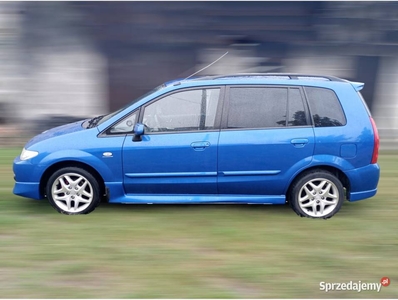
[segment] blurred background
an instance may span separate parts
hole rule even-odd
[[[0,2],[0,298],[106,298],[110,299],[133,298],[193,298],[197,299],[242,298],[396,298],[398,294],[398,205],[398,83],[398,6],[398,2],[256,2],[30,2]],[[353,203],[345,202],[339,214],[327,221],[298,218],[288,206],[213,205],[193,206],[131,205],[127,206],[102,203],[91,215],[71,217],[58,214],[46,201],[35,201],[13,195],[12,161],[31,136],[51,127],[113,111],[164,82],[189,76],[227,52],[226,56],[199,75],[241,72],[288,72],[332,75],[366,83],[362,93],[377,123],[381,137],[381,176],[377,197]],[[320,290],[319,283],[357,282],[378,283],[387,275],[392,283],[378,292],[335,291],[327,293]]]
[[[30,136],[57,125],[113,111],[165,81],[189,75],[210,63],[227,51],[228,55],[199,75],[241,72],[295,72],[338,76],[350,80],[365,82],[363,93],[380,131],[382,149],[398,147],[398,85],[394,84],[398,76],[398,2],[221,2],[210,1],[206,2],[0,2],[0,135],[4,143],[14,143],[16,134]]]

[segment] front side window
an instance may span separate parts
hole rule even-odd
[[[108,133],[115,134],[125,133],[129,133],[133,132],[134,126],[136,122],[138,115],[138,111],[135,111],[127,117],[122,120],[115,125],[111,127],[108,131]]]
[[[323,88],[311,87],[305,87],[305,89],[309,103],[314,122],[315,127],[322,127],[343,126],[347,123],[340,103],[335,93],[331,90]]]
[[[228,115],[227,128],[267,128],[293,126],[303,126],[307,125],[307,120],[303,102],[299,88],[275,87],[231,87],[229,95],[229,111]]]
[[[146,132],[156,132],[187,131],[210,130],[215,128],[216,115],[220,92],[220,88],[211,88],[207,89],[188,90],[175,93],[167,96],[150,104],[144,108],[143,118],[143,122]]]

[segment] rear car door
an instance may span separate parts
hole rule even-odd
[[[283,195],[286,191],[289,180],[297,170],[311,162],[314,149],[314,133],[308,113],[308,108],[304,101],[303,93],[301,87],[271,86],[231,86],[227,90],[219,142],[218,177],[218,188],[219,194],[261,195]]]

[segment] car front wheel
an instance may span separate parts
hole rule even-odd
[[[344,191],[343,186],[339,179],[336,176],[329,172],[321,170],[314,170],[314,171],[307,173],[302,176],[293,184],[289,198],[289,202],[294,211],[300,216],[304,217],[318,218],[322,218],[326,219],[331,217],[339,211],[344,200]]]
[[[68,168],[63,168],[55,172],[49,179],[46,188],[47,197],[50,203],[58,212],[69,215],[82,214],[87,214],[94,210],[100,201],[100,190],[99,185],[95,177],[85,170],[77,167],[66,167]]]

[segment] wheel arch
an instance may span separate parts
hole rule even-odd
[[[288,188],[286,192],[286,201],[289,202],[289,196],[291,193],[292,188],[297,180],[298,180],[303,176],[304,176],[308,173],[312,172],[316,170],[325,171],[327,171],[331,173],[339,179],[343,186],[346,190],[346,197],[348,198],[350,194],[350,188],[351,188],[349,179],[345,173],[343,171],[336,167],[328,165],[315,165],[317,166],[312,166],[297,173],[291,181]]]
[[[55,163],[48,167],[44,172],[40,180],[39,190],[41,195],[45,197],[45,191],[47,182],[53,173],[58,170],[67,167],[77,167],[85,170],[91,173],[97,181],[100,187],[101,196],[102,194],[103,196],[106,192],[105,181],[97,170],[91,166],[85,163],[79,161],[71,160],[65,160],[67,161],[63,161]]]

